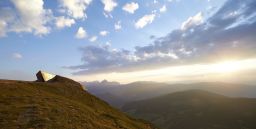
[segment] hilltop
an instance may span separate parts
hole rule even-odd
[[[49,128],[55,129],[59,128],[64,129],[115,129],[119,128],[132,129],[153,129],[152,125],[144,121],[131,118],[118,110],[113,108],[105,102],[92,95],[86,91],[84,91],[79,83],[69,79],[57,75],[55,78],[47,82],[32,82],[26,81],[4,80],[0,80],[0,127],[4,129],[24,128],[51,129]]]
[[[256,129],[255,119],[256,121],[256,99],[250,98],[233,98],[206,91],[200,90],[189,90],[185,91],[177,92],[166,95],[144,100],[132,102],[127,104],[123,107],[123,111],[124,111],[133,116],[138,118],[142,118],[149,121],[153,123],[160,128],[165,129],[239,129]]]

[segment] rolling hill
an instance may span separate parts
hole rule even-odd
[[[89,92],[102,99],[106,101],[113,106],[117,107],[118,108],[122,107],[124,104],[133,101],[147,99],[172,93],[179,91],[183,91],[187,90],[198,89],[204,90],[220,94],[231,97],[245,97],[256,98],[256,86],[247,85],[243,84],[238,84],[219,82],[203,82],[199,83],[181,84],[172,84],[153,82],[135,82],[127,84],[121,84],[110,82],[108,83],[107,84],[105,80],[104,82],[82,83],[82,84],[86,85]]]
[[[250,98],[232,98],[202,90],[190,90],[186,91],[178,92],[166,95],[145,100],[138,101],[129,103],[124,106],[122,110],[137,118],[142,118],[149,121],[153,123],[157,126],[162,129],[256,129],[256,99]]]
[[[58,76],[48,82],[34,82],[22,81],[0,80],[0,128],[5,129],[26,129],[30,128],[43,129],[121,129],[151,129],[153,128],[151,124],[142,120],[134,119],[126,115],[120,111],[111,107],[105,102],[85,91],[84,91],[79,83],[64,77]]]

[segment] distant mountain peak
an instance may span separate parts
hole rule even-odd
[[[105,79],[100,82],[102,83],[107,83],[109,82]]]
[[[113,81],[109,81],[105,79],[101,81],[96,81],[86,82],[82,82],[82,84],[86,84],[85,85],[90,87],[91,86],[95,87],[96,85],[96,87],[101,86],[99,87],[113,86],[117,86],[122,85],[118,82]]]

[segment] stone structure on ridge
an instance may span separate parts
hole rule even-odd
[[[42,82],[46,82],[56,77],[56,75],[41,71],[40,71],[36,74],[37,78],[37,81]]]

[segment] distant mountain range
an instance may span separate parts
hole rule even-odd
[[[198,90],[189,90],[185,91],[177,92],[145,100],[138,101],[129,103],[123,106],[122,110],[135,117],[144,119],[150,121],[160,128],[163,129],[256,129],[256,98],[232,98],[217,94],[206,91]]]
[[[47,82],[37,82],[0,80],[0,128],[6,129],[27,128],[46,129],[44,128],[65,129],[69,129],[73,128],[80,129],[118,129],[122,128],[127,129],[157,129],[150,122],[162,129],[252,129],[256,129],[256,97],[256,87],[247,85],[216,82],[212,83],[172,84],[149,82],[136,82],[128,84],[121,84],[117,82],[109,82],[106,80],[99,82],[83,82],[84,87],[79,83],[69,79],[57,75],[57,76]],[[108,103],[117,107],[137,119],[132,118],[118,110],[111,107]],[[107,101],[107,103],[92,95],[86,91],[88,91]],[[242,97],[252,97],[250,98],[240,98]]]
[[[105,80],[101,82],[96,81],[94,82],[82,82],[83,85],[86,86],[87,90],[91,93],[106,101],[113,106],[120,108],[125,104],[129,102],[146,99],[155,97],[179,91],[182,91],[194,89],[199,89],[216,93],[224,95],[231,97],[243,97],[256,98],[256,86],[247,85],[243,84],[237,84],[218,82],[206,82],[186,84],[172,84],[152,82],[135,82],[127,84],[120,84],[117,82],[109,82]]]
[[[0,128],[3,129],[122,129],[154,129],[151,124],[142,120],[134,119],[114,108],[113,108],[105,102],[92,95],[83,89],[79,83],[64,77],[56,76],[48,82],[36,82],[20,81],[0,80]]]

